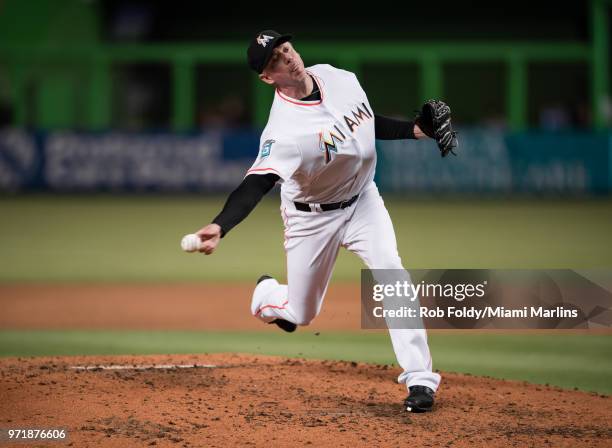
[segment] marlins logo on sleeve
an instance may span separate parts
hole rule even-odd
[[[276,139],[266,138],[262,136],[259,154],[252,167],[248,170],[246,174],[266,174],[273,173],[285,180],[289,179],[300,165],[301,156],[296,144]]]

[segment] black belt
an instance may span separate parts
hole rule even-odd
[[[321,211],[329,211],[339,209],[343,209],[351,206],[358,198],[359,193],[348,200],[334,203],[324,204],[311,204],[298,202],[294,202],[295,208],[300,211],[310,212],[314,210],[310,207],[313,206],[316,212],[318,206]]]

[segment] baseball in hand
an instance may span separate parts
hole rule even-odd
[[[182,237],[181,245],[182,249],[186,252],[194,252],[198,251],[201,247],[201,240],[199,236],[195,234],[189,234]]]

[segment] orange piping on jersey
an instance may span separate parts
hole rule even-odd
[[[318,86],[321,94],[321,100],[314,102],[305,102],[298,100],[292,99],[282,94],[278,88],[276,89],[276,93],[284,100],[290,103],[301,106],[314,106],[319,105],[323,102],[324,98],[324,93],[321,80],[315,75],[307,71],[308,74],[313,76],[317,81]]]
[[[254,168],[256,169],[251,169],[247,171],[247,175],[252,172],[259,171],[273,171],[276,173],[282,178],[282,177],[278,171],[273,168]]]
[[[281,209],[281,215],[283,220],[284,228],[284,245],[285,253],[287,250],[288,239],[287,232],[289,231],[289,227],[288,218],[286,214],[285,209],[283,206]]]
[[[287,299],[281,306],[270,305],[266,305],[259,308],[255,314],[255,316],[259,315],[265,308],[284,309],[285,309],[285,305],[289,302],[288,301]]]

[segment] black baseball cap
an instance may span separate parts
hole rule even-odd
[[[260,75],[272,56],[275,47],[291,40],[293,36],[289,34],[281,34],[273,30],[265,30],[256,34],[250,43],[247,52],[248,65]]]

